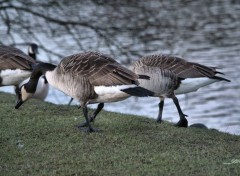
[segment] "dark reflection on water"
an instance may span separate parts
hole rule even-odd
[[[198,62],[210,66],[216,66],[223,69],[220,70],[225,73],[225,77],[231,80],[231,83],[223,82],[218,82],[203,88],[196,92],[185,95],[178,96],[184,113],[188,115],[189,124],[196,123],[202,123],[211,128],[215,128],[219,130],[236,134],[240,134],[240,41],[240,1],[212,1],[176,1],[174,4],[169,1],[162,2],[163,6],[159,10],[159,20],[166,21],[167,25],[163,27],[156,40],[147,41],[149,50],[153,53],[162,53],[178,55],[185,58],[190,61]],[[125,101],[106,105],[104,109],[108,110],[147,116],[153,118],[157,117],[159,98],[130,98]],[[166,100],[163,119],[174,122],[178,121],[178,115],[174,105],[171,100]],[[61,93],[52,90],[47,100],[56,103],[66,103],[70,100]],[[151,27],[149,27],[149,34],[156,32],[151,30]],[[141,48],[136,47],[140,53]]]

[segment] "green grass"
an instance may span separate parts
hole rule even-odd
[[[240,175],[240,136],[236,136],[215,131],[192,128],[177,128],[169,123],[157,124],[155,120],[137,116],[101,111],[93,126],[102,130],[102,132],[89,134],[79,131],[75,126],[84,121],[82,111],[75,106],[69,107],[61,105],[56,105],[35,100],[28,101],[18,110],[14,110],[14,105],[15,97],[12,95],[0,93],[0,116],[1,120],[0,157],[0,176],[39,175],[105,175],[174,175]],[[231,164],[223,164],[233,161],[231,160],[236,159],[235,163]]]

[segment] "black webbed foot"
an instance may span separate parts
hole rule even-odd
[[[78,128],[87,127],[88,125],[88,123],[86,121],[84,122],[79,125],[78,124]],[[91,116],[89,119],[89,122],[94,122],[94,119],[96,119]]]
[[[175,126],[180,127],[188,127],[188,122],[186,118],[183,118],[179,120],[177,124],[175,124]],[[185,116],[186,116],[186,115],[185,114]]]

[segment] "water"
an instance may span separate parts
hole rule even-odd
[[[180,104],[184,113],[188,115],[189,124],[196,123],[204,123],[207,127],[217,129],[221,131],[240,135],[240,57],[240,4],[236,1],[218,1],[214,0],[204,4],[202,1],[195,1],[187,3],[181,3],[184,1],[178,1],[173,4],[166,1],[159,5],[149,3],[148,6],[154,9],[160,8],[159,13],[146,19],[151,23],[155,18],[162,22],[158,30],[151,26],[144,32],[150,35],[154,34],[155,38],[146,39],[145,45],[131,43],[132,40],[129,37],[129,43],[119,32],[119,38],[130,44],[129,51],[136,52],[142,55],[156,53],[174,54],[187,59],[187,60],[197,62],[209,66],[215,66],[219,67],[221,72],[225,73],[225,77],[233,82],[222,82],[214,83],[195,92],[184,95],[178,96]],[[109,111],[146,116],[152,118],[157,118],[159,98],[135,98],[133,97],[121,102],[106,104],[104,109]],[[177,111],[171,99],[165,100],[163,115],[163,119],[172,122],[176,123],[179,119]],[[46,101],[52,102],[58,104],[66,104],[71,99],[62,93],[51,89]],[[42,43],[51,43],[46,37],[42,37]],[[0,88],[1,91],[8,91],[12,92],[12,88]],[[39,59],[47,55],[40,51]],[[69,54],[77,52],[69,49]],[[139,57],[133,56],[133,60]],[[90,107],[96,107],[94,104]],[[123,57],[119,56],[120,60]],[[51,46],[46,47],[51,48]]]

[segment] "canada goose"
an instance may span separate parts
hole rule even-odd
[[[159,110],[157,122],[162,122],[162,114],[164,103],[164,98],[172,98],[174,103],[177,108],[180,118],[179,122],[176,125],[180,127],[188,127],[188,122],[186,116],[182,111],[179,104],[176,94],[183,94],[195,91],[202,87],[218,81],[226,81],[231,82],[229,80],[215,75],[218,74],[224,74],[217,71],[215,67],[209,67],[196,63],[187,61],[181,58],[172,56],[162,55],[150,55],[141,58],[132,65],[132,70],[137,74],[144,74],[150,77],[150,80],[139,80],[140,86],[154,92],[154,97],[160,97]]]
[[[139,78],[145,79],[149,79],[149,77],[142,75],[138,75],[127,69],[110,57],[97,52],[86,52],[84,53],[76,54],[66,57],[56,66],[52,64],[44,63],[38,64],[33,71],[29,82],[21,86],[19,99],[15,107],[17,109],[26,101],[29,99],[36,90],[37,81],[41,75],[45,75],[46,78],[49,84],[75,99],[79,100],[81,108],[83,109],[83,113],[86,120],[87,127],[87,131],[91,132],[95,131],[89,122],[87,104],[100,103],[93,115],[96,116],[100,112],[103,107],[105,102],[113,102],[120,101],[127,98],[131,95],[136,96],[144,96],[153,95],[153,92],[147,90],[138,86],[139,82],[138,81]]]
[[[30,77],[32,71],[34,66],[36,65],[36,61],[32,58],[24,53],[20,50],[16,48],[10,46],[6,46],[0,45],[0,86],[14,86],[16,95],[18,96],[19,88],[19,87],[26,79]],[[37,88],[36,92],[33,96],[33,98],[42,99],[43,99],[42,96],[44,92],[46,95],[46,90],[42,80],[40,80],[37,86]]]

